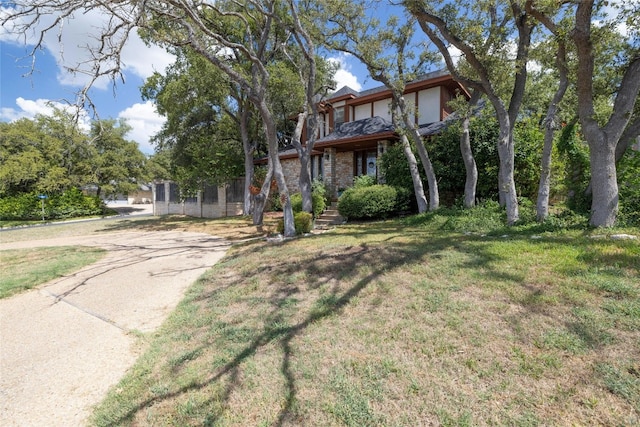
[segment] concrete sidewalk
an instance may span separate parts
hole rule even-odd
[[[1,250],[43,246],[81,245],[102,247],[110,251],[102,260],[71,275],[54,281],[28,292],[0,301],[0,426],[75,426],[84,425],[92,407],[104,397],[108,389],[118,381],[137,358],[136,339],[132,331],[150,332],[156,329],[182,298],[187,287],[221,258],[229,247],[228,242],[206,234],[173,232],[135,232],[117,233],[94,236],[4,244],[0,245]]]

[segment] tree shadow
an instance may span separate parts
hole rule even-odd
[[[234,271],[235,277],[218,280],[212,279],[209,287],[193,295],[191,302],[198,304],[216,304],[225,292],[240,288],[238,299],[246,302],[253,296],[243,294],[241,288],[254,277],[269,277],[271,287],[264,297],[264,305],[271,309],[260,317],[261,328],[252,329],[246,342],[233,351],[233,356],[210,375],[172,391],[147,397],[121,412],[114,421],[116,424],[134,418],[136,414],[161,403],[213,385],[221,386],[223,390],[218,396],[210,398],[209,403],[216,399],[223,402],[217,409],[208,411],[203,425],[215,425],[224,415],[226,406],[233,392],[242,385],[241,365],[267,346],[278,348],[279,371],[284,384],[280,408],[272,425],[304,423],[298,417],[296,406],[299,391],[293,359],[295,352],[294,340],[304,334],[311,325],[333,316],[340,316],[343,309],[387,272],[414,263],[434,261],[452,251],[462,254],[456,268],[477,271],[478,277],[523,287],[531,296],[531,300],[512,301],[525,307],[521,319],[511,319],[512,323],[522,322],[527,315],[539,314],[540,306],[534,303],[544,291],[526,282],[524,273],[516,269],[512,272],[502,271],[499,265],[505,258],[481,244],[484,240],[497,240],[496,236],[467,235],[460,233],[435,233],[429,230],[407,237],[404,225],[391,221],[369,228],[366,224],[354,226],[340,232],[340,238],[348,239],[350,243],[327,244],[333,236],[325,234],[308,238],[326,240],[317,252],[304,255],[299,262],[293,263],[286,256],[286,250],[296,250],[293,240],[271,245],[263,242],[242,244],[236,256],[270,257],[253,268],[243,272],[239,265]],[[508,238],[516,242],[526,239],[531,245],[574,244],[574,237],[532,240],[530,233],[512,233]],[[288,302],[296,298],[304,299],[304,294],[321,288],[325,293],[313,296],[310,309],[303,313],[288,311]],[[294,277],[297,273],[306,279],[302,282],[283,282],[282,277]],[[207,341],[200,350],[216,344]],[[367,274],[357,273],[364,268]]]

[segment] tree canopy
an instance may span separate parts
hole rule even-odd
[[[127,133],[130,129],[124,121],[104,120],[94,122],[89,132],[81,131],[73,116],[58,110],[51,116],[38,115],[34,120],[24,118],[12,123],[0,123],[0,196],[11,196],[27,193],[56,194],[71,188],[97,186],[99,194],[108,197],[131,192],[137,190],[139,184],[149,179],[145,168],[146,158],[138,148],[137,143],[125,139]]]

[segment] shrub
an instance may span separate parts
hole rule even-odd
[[[317,217],[321,215],[324,211],[326,207],[325,198],[321,193],[317,192],[312,192],[313,217]],[[292,207],[294,213],[298,212],[302,212],[302,196],[300,193],[296,193],[290,196]]]
[[[104,214],[107,210],[106,206],[102,200],[95,196],[86,196],[78,188],[72,188],[60,194],[55,194],[46,199],[44,203],[45,209],[45,219],[57,219],[98,215]],[[0,220],[42,220],[42,206],[37,194],[33,193],[27,193],[19,195],[0,199]]]
[[[315,179],[312,183],[312,192],[321,196],[324,201],[325,207],[330,204],[331,190],[329,186],[320,179]]]
[[[313,223],[311,214],[307,212],[295,212],[294,215],[294,222],[295,230],[297,235],[308,233],[311,231]],[[280,219],[277,224],[277,231],[282,234],[284,231],[284,220]]]
[[[370,187],[376,185],[376,178],[372,176],[368,175],[362,175],[354,177],[353,182],[353,187],[356,188]]]
[[[452,206],[457,198],[463,197],[466,174],[460,150],[459,140],[461,131],[459,122],[454,122],[439,134],[426,140],[425,144],[430,156],[438,182],[441,205]],[[476,197],[481,200],[490,199],[498,199],[498,181],[499,159],[496,143],[500,131],[496,119],[487,115],[471,119],[470,130],[474,156],[478,171],[478,180],[476,190]],[[535,198],[538,184],[541,146],[543,136],[535,123],[531,121],[518,122],[515,131],[514,176],[518,194],[531,198]],[[401,145],[397,144],[385,150],[380,163],[386,184],[407,189],[413,195],[413,183],[405,156]],[[428,196],[428,186],[419,156],[415,154],[425,190]]]
[[[591,197],[585,192],[590,182],[590,165],[588,145],[581,140],[578,126],[576,122],[572,122],[563,127],[560,133],[557,144],[559,153],[565,164],[565,183],[567,190],[567,206],[574,211],[578,213],[588,213],[591,205]]]
[[[34,193],[26,193],[8,197],[4,197],[0,199],[0,220],[33,220],[42,219],[41,203],[36,194]]]
[[[396,210],[397,198],[397,192],[395,188],[387,185],[375,185],[363,187],[353,187],[348,189],[343,193],[338,202],[338,210],[341,215],[347,218],[354,219],[362,219],[385,218]]]
[[[620,201],[620,206],[618,220],[621,225],[632,226],[640,226],[640,153],[629,149],[621,161],[618,168],[618,174]]]
[[[504,227],[504,210],[500,207],[499,203],[491,200],[487,200],[470,209],[450,208],[447,219],[442,228],[445,230],[460,232],[487,232],[500,229]],[[442,213],[448,213],[444,209]]]

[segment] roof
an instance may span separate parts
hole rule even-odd
[[[335,99],[347,96],[348,95],[358,96],[359,92],[354,89],[348,86],[343,86],[342,88],[335,92],[330,95],[329,95],[328,99]]]
[[[381,85],[376,87],[359,92],[348,86],[344,86],[337,91],[329,95],[324,99],[330,101],[351,96],[357,98],[363,97],[386,91],[390,89],[385,85]],[[417,78],[407,83],[407,87],[409,85],[450,75],[446,70],[439,70],[418,76]]]
[[[444,130],[452,123],[459,119],[459,115],[457,111],[448,115],[444,120],[432,123],[419,127],[419,134],[424,137],[437,134]],[[486,103],[485,99],[480,99],[472,108],[471,113],[473,116],[477,116],[484,108]]]
[[[394,128],[392,124],[381,117],[377,116],[371,118],[367,118],[355,121],[343,123],[333,132],[326,136],[316,141],[316,143],[321,143],[345,139],[377,134],[387,132],[393,132]]]

